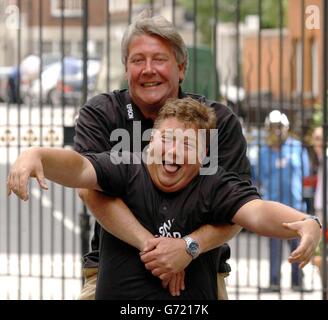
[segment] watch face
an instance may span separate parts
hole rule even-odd
[[[191,242],[189,246],[191,252],[195,254],[196,254],[199,248],[199,246],[197,242]]]
[[[191,255],[194,260],[199,254],[199,246],[198,242],[187,236],[183,238],[186,242],[186,249],[187,253]]]

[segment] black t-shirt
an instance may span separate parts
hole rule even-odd
[[[122,156],[116,152],[84,155],[91,161],[96,171],[98,183],[103,190],[109,195],[122,198],[127,205],[144,227],[152,233],[161,236],[180,238],[192,232],[205,224],[212,224],[229,223],[238,209],[251,200],[260,198],[257,191],[250,183],[242,180],[235,173],[228,173],[219,167],[217,173],[213,175],[195,177],[184,189],[173,193],[165,193],[156,188],[152,181],[145,165],[140,161],[136,164],[131,160],[131,164],[118,163],[117,159]],[[160,280],[145,269],[137,250],[109,234],[104,232],[101,241],[100,261],[96,294],[96,299],[167,299],[171,298],[167,289],[163,289]],[[216,280],[217,266],[217,253],[215,249],[194,259],[187,268],[185,280],[186,288],[178,299],[217,299],[217,284]]]
[[[122,128],[126,129],[134,140],[138,142],[144,132],[148,129],[152,129],[153,123],[150,119],[146,119],[140,111],[138,107],[132,102],[127,90],[118,90],[108,94],[103,94],[96,96],[91,99],[80,109],[75,128],[76,134],[74,138],[74,147],[76,151],[82,154],[89,152],[99,153],[111,150],[117,143],[113,134],[116,129]],[[217,163],[226,170],[237,173],[243,180],[250,180],[250,167],[249,162],[246,156],[246,142],[242,132],[240,123],[236,115],[227,107],[216,102],[207,100],[203,97],[192,94],[186,94],[180,91],[179,97],[182,98],[188,95],[195,99],[205,103],[216,110],[218,135],[218,154]],[[94,234],[91,245],[93,251],[84,256],[84,267],[94,267],[98,266],[99,254],[99,242],[100,226],[96,222]],[[138,147],[138,143],[134,144],[132,139],[130,142],[130,151],[136,152]],[[142,139],[141,144],[141,150],[150,142]],[[132,128],[140,128],[140,132],[136,135]]]

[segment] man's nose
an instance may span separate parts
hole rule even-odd
[[[144,67],[143,72],[145,74],[154,74],[155,72],[154,68],[153,67],[152,61],[151,59],[147,59]]]
[[[183,159],[184,155],[184,151],[183,146],[182,144],[178,142],[175,142],[171,144],[167,150],[166,155],[166,161],[169,161],[178,164],[183,164],[184,160]]]
[[[176,155],[176,143],[171,143],[167,146],[166,155],[166,161],[173,162],[175,161]]]

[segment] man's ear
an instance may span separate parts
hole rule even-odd
[[[179,83],[182,83],[185,77],[186,68],[186,64],[184,63],[182,63],[178,65],[179,73]]]

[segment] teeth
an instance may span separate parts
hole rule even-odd
[[[144,83],[143,86],[146,87],[152,87],[158,85],[158,83],[156,82],[152,82],[154,83]]]

